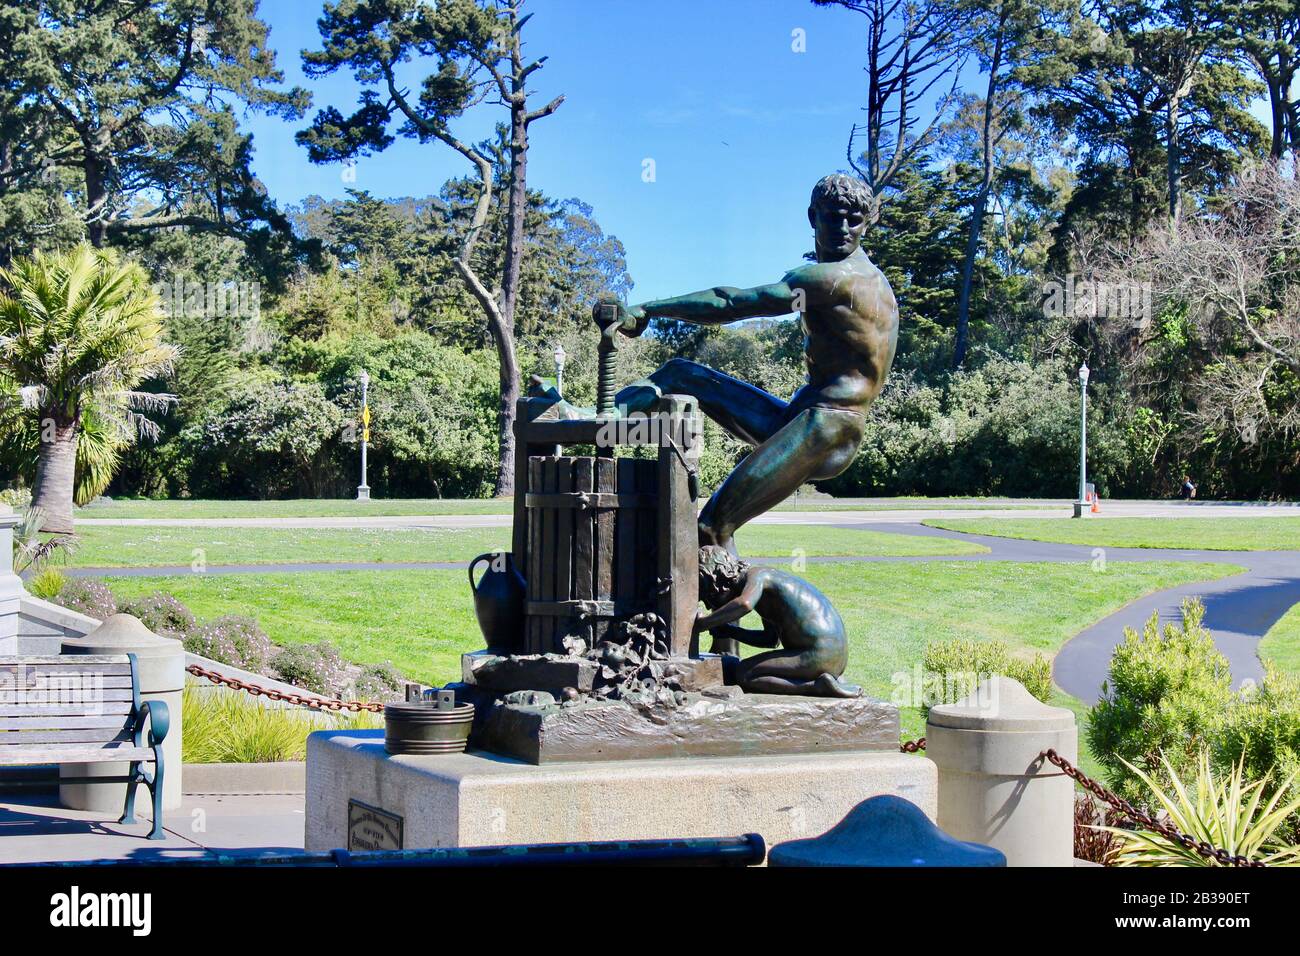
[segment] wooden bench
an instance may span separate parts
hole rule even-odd
[[[0,657],[0,766],[129,762],[127,776],[61,777],[60,784],[127,783],[126,800],[120,823],[133,824],[136,789],[141,782],[149,789],[153,804],[153,827],[148,839],[165,839],[162,826],[163,759],[162,744],[169,727],[169,711],[164,701],[140,701],[135,654],[118,655],[75,655],[28,657]],[[152,771],[143,765],[152,762]]]

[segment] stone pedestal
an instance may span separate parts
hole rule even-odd
[[[1073,712],[1041,703],[1016,681],[998,676],[982,683],[971,696],[955,704],[932,707],[928,716],[926,753],[939,768],[938,826],[956,839],[989,845],[1005,853],[1009,866],[1073,866],[1074,782],[1040,755],[1049,748],[1073,764],[1077,761],[1077,732]]]
[[[136,654],[140,700],[162,700],[169,708],[170,730],[163,743],[164,764],[163,809],[177,809],[182,803],[182,693],[184,681],[184,651],[180,641],[160,637],[149,630],[134,616],[116,613],[84,637],[64,640],[62,654]],[[91,784],[64,784],[60,786],[60,801],[65,808],[120,815],[124,803],[126,784],[95,783]],[[127,775],[130,766],[126,762],[67,765],[61,768],[61,776],[101,777]],[[137,806],[148,807],[147,792],[142,789],[137,792]]]
[[[12,560],[13,548],[13,531],[20,519],[9,506],[0,503],[0,656],[16,656],[19,628],[20,599],[26,594],[21,581],[14,572]]]
[[[315,732],[308,739],[305,849],[315,851],[349,847],[349,803],[359,840],[368,843],[378,834],[391,841],[399,831],[403,848],[497,845],[579,841],[733,836],[759,832],[769,844],[820,834],[836,825],[858,802],[880,794],[896,794],[918,805],[933,819],[937,805],[937,772],[930,760],[893,751],[729,757],[688,757],[534,765],[479,752],[429,756],[389,756],[383,749],[383,730]]]

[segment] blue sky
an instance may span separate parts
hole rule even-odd
[[[802,0],[533,0],[525,36],[528,55],[550,57],[532,79],[537,106],[563,92],[567,100],[555,114],[533,124],[528,183],[555,198],[577,197],[591,204],[602,227],[624,241],[637,302],[719,284],[750,285],[773,280],[799,263],[812,242],[805,214],[810,187],[824,173],[845,167],[845,140],[864,97],[862,20],[848,11],[816,8]],[[312,166],[292,136],[303,124],[252,114],[244,121],[254,135],[256,172],[280,204],[296,203],[309,194],[338,198],[349,185],[383,197],[430,195],[447,179],[470,171],[464,159],[445,146],[399,140],[384,153],[358,162],[355,183],[345,183],[340,166]],[[261,16],[271,25],[271,44],[288,79],[313,91],[313,110],[330,104],[348,114],[356,103],[357,84],[346,74],[311,82],[302,75],[299,50],[320,44],[316,24],[321,5],[311,0],[261,0]],[[462,138],[481,140],[505,111],[484,104],[455,128]],[[805,30],[806,53],[793,52],[792,30]],[[645,159],[655,160],[655,182],[641,179]]]

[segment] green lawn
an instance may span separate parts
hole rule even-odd
[[[1011,518],[934,519],[923,522],[929,526],[962,532],[1087,546],[1219,550],[1300,550],[1300,517],[1244,517],[1238,518],[1152,518],[1019,519]]]
[[[1294,676],[1300,677],[1300,604],[1296,604],[1272,626],[1258,646],[1257,653],[1261,660],[1270,661],[1281,670]]]
[[[70,562],[77,567],[189,565],[200,559],[208,565],[301,562],[368,562],[463,561],[490,550],[509,546],[509,528],[425,529],[332,529],[117,526],[81,526],[78,530],[80,545]],[[951,539],[808,525],[760,525],[742,529],[737,539],[743,554],[770,557],[869,555],[945,555],[986,553],[987,547]]]
[[[1067,638],[1145,593],[1192,581],[1212,579],[1241,570],[1230,565],[1171,562],[1111,564],[1106,572],[1081,571],[1079,563],[935,562],[912,564],[809,564],[802,573],[829,595],[843,614],[852,643],[847,677],[863,685],[873,695],[890,698],[896,674],[907,673],[919,661],[926,641],[955,637],[1002,640],[1021,653],[1053,654]],[[483,646],[461,571],[436,570],[120,578],[108,582],[119,599],[161,589],[176,595],[202,619],[228,613],[253,614],[279,645],[329,640],[350,660],[362,663],[390,661],[407,676],[435,685],[458,678],[460,654]],[[918,709],[903,709],[903,736],[909,740],[923,733]],[[1079,703],[1058,693],[1058,703],[1083,711]]]
[[[379,499],[364,503],[348,499],[248,500],[166,500],[122,499],[78,509],[77,518],[150,519],[295,517],[408,516],[485,514],[511,514],[512,498],[500,499]],[[790,499],[773,509],[780,511],[899,510],[940,507],[963,510],[995,507],[1013,510],[1042,507],[1057,502],[1038,504],[1004,502],[998,499],[903,498],[884,500],[810,498],[801,496],[797,501]]]

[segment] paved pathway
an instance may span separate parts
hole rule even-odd
[[[0,792],[0,863],[17,864],[56,861],[79,862],[126,860],[147,862],[183,858],[250,857],[303,849],[304,794],[209,795],[185,794],[181,808],[164,812],[165,840],[151,841],[145,838],[151,824],[122,825],[103,813],[71,810],[60,807],[56,794],[18,796]],[[149,819],[147,801],[141,809],[141,821]]]
[[[1114,647],[1122,641],[1124,628],[1139,630],[1155,611],[1162,623],[1181,620],[1180,605],[1185,598],[1199,596],[1207,609],[1204,622],[1222,653],[1228,658],[1234,681],[1261,680],[1264,671],[1256,653],[1258,642],[1279,618],[1300,601],[1300,551],[1222,551],[1088,547],[964,534],[921,527],[913,530],[981,543],[991,548],[990,554],[958,557],[953,560],[1008,560],[1021,562],[1078,561],[1083,567],[1080,573],[1091,573],[1092,562],[1101,554],[1106,562],[1185,561],[1228,564],[1246,568],[1245,572],[1211,581],[1188,584],[1144,596],[1089,627],[1066,642],[1053,660],[1054,679],[1065,691],[1092,705],[1099,697]],[[876,530],[891,530],[877,525]]]

